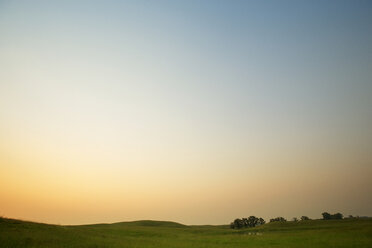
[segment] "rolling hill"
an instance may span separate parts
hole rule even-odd
[[[372,247],[372,219],[328,220],[314,220],[298,222],[270,223],[254,228],[233,230],[226,226],[188,226],[173,222],[148,220],[107,224],[84,225],[70,226],[52,225],[4,218],[0,218],[0,248],[27,247],[80,247],[84,248],[103,247],[147,247],[151,248],[160,247],[235,247]]]

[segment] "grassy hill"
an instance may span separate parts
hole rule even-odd
[[[10,219],[0,218],[0,248],[7,247],[11,248],[20,247],[77,247],[128,247],[153,248],[158,247],[187,248],[196,247],[200,248],[207,247],[290,247],[372,247],[372,219],[331,220],[327,221],[315,220],[299,222],[271,223],[255,228],[233,230],[226,226],[187,226],[173,222],[144,220],[146,221],[124,222],[109,224],[84,225],[76,226],[64,226],[43,224]]]

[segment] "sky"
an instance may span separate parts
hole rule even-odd
[[[147,219],[176,221],[186,224],[228,224],[236,218],[254,215],[267,219],[280,216],[290,219],[304,215],[318,219],[324,211],[372,217],[372,2],[359,0],[339,1],[72,1],[8,1],[0,0],[0,216],[57,224],[107,223]]]

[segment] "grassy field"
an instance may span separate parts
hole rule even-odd
[[[65,226],[41,224],[10,219],[0,218],[0,247],[14,248],[19,247],[71,247],[127,247],[150,248],[155,247],[184,248],[222,247],[226,248],[231,247],[313,247],[372,247],[372,219],[331,220],[327,221],[321,220],[315,220],[298,222],[270,223],[259,227],[239,230],[233,230],[226,226],[187,226],[173,222],[143,221],[75,226]]]

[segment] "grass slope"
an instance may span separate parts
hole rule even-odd
[[[10,219],[0,218],[0,247],[14,248],[19,247],[77,247],[91,248],[96,247],[125,247],[129,248],[136,247],[146,248],[165,247],[179,248],[188,247],[196,247],[200,248],[207,247],[294,247],[372,247],[372,219],[335,220],[326,221],[316,220],[300,222],[270,223],[256,228],[233,230],[226,226],[186,226],[175,222],[149,221],[121,222],[122,223],[72,226],[63,226],[43,224]]]

